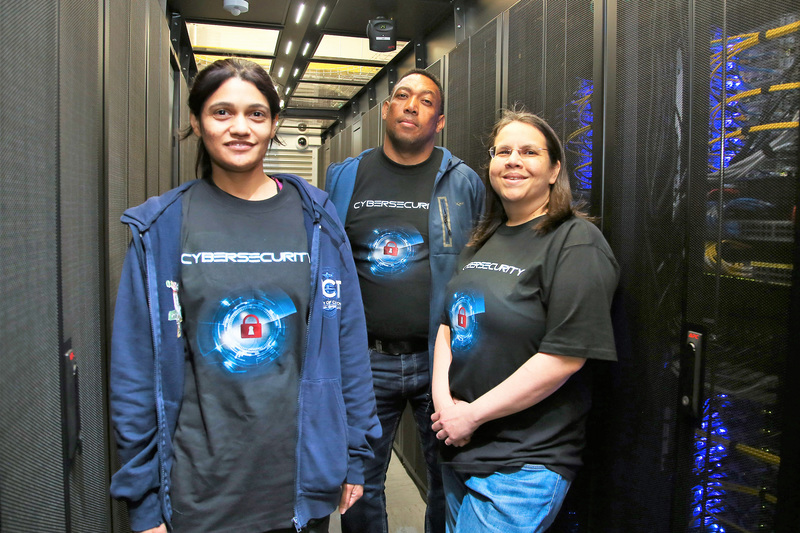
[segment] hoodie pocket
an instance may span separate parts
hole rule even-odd
[[[341,385],[338,379],[303,381],[301,385],[299,428],[299,487],[301,492],[320,493],[338,491],[340,486],[345,480],[347,472],[348,456],[346,413],[341,390]]]

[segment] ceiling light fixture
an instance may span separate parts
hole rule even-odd
[[[305,7],[305,3],[301,3],[299,7],[296,19],[296,24],[298,24],[301,22]]]
[[[299,72],[299,66],[297,69],[296,67],[293,73],[293,76],[296,77],[298,76]]]
[[[288,41],[286,47],[285,52],[287,55],[290,54],[292,47],[292,41]]]
[[[225,10],[229,11],[232,15],[237,16],[243,13],[248,12],[249,8],[249,4],[247,0],[223,0],[223,6]]]
[[[326,7],[324,4],[321,8],[318,16],[315,23],[318,27],[319,26],[326,12]]]
[[[278,78],[282,77],[284,72],[284,67],[280,67],[280,68],[278,72]]]
[[[306,42],[303,49],[302,54],[304,56],[306,56],[309,50],[311,42]]]

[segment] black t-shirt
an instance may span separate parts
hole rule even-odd
[[[183,210],[180,301],[185,315],[185,333],[189,349],[186,362],[185,389],[174,442],[175,461],[171,472],[173,523],[177,532],[260,532],[270,529],[291,527],[294,514],[298,388],[310,288],[310,259],[299,194],[293,187],[285,187],[278,195],[263,201],[246,201],[230,195],[204,180],[188,190],[183,199]]]
[[[618,278],[618,266],[608,245],[599,230],[588,221],[573,216],[547,235],[537,235],[532,229],[539,219],[515,227],[501,226],[478,251],[467,247],[462,254],[456,274],[448,285],[445,312],[442,322],[450,327],[452,360],[449,371],[450,388],[454,397],[467,401],[473,401],[503,381],[537,352],[593,359],[616,360],[616,355],[609,309]],[[541,464],[569,479],[573,478],[581,463],[586,415],[590,406],[590,388],[584,369],[575,374],[552,395],[528,409],[484,424],[477,429],[469,444],[461,448],[442,446],[444,462],[463,472],[483,473],[530,464]]]
[[[389,159],[381,149],[375,149],[364,156],[359,164],[351,202],[348,208],[345,228],[351,243],[358,273],[369,335],[382,340],[397,340],[428,341],[431,275],[429,262],[428,223],[429,205],[436,176],[444,154],[438,147],[426,161],[417,165],[400,165]]]

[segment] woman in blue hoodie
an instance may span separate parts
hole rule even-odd
[[[112,339],[111,408],[121,467],[112,480],[111,495],[127,501],[133,531],[202,531],[206,532],[327,531],[329,514],[338,506],[343,513],[362,495],[363,461],[371,455],[370,441],[380,434],[371,384],[363,310],[351,251],[335,210],[325,194],[294,175],[266,176],[262,161],[275,136],[280,97],[267,73],[255,63],[229,58],[214,63],[197,75],[189,97],[191,129],[198,138],[197,179],[125,212],[121,220],[132,228],[132,239],[120,282]]]

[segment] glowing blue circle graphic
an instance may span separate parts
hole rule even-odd
[[[404,271],[408,268],[416,254],[415,245],[423,244],[423,237],[417,232],[412,233],[402,230],[395,229],[391,230],[377,229],[372,232],[376,236],[368,246],[370,252],[367,258],[371,265],[370,269],[374,275],[380,276],[396,274]]]
[[[450,306],[449,311],[451,335],[451,349],[454,351],[465,351],[470,349],[477,340],[479,336],[479,332],[477,315],[485,312],[484,299],[479,295],[463,292],[457,292],[452,297],[453,302]]]
[[[272,362],[282,354],[287,331],[286,317],[297,312],[290,298],[286,294],[270,295],[258,291],[250,297],[241,296],[236,298],[222,300],[210,321],[200,324],[198,330],[198,345],[204,357],[212,358],[213,362],[220,363],[226,370],[236,373],[246,372]]]

